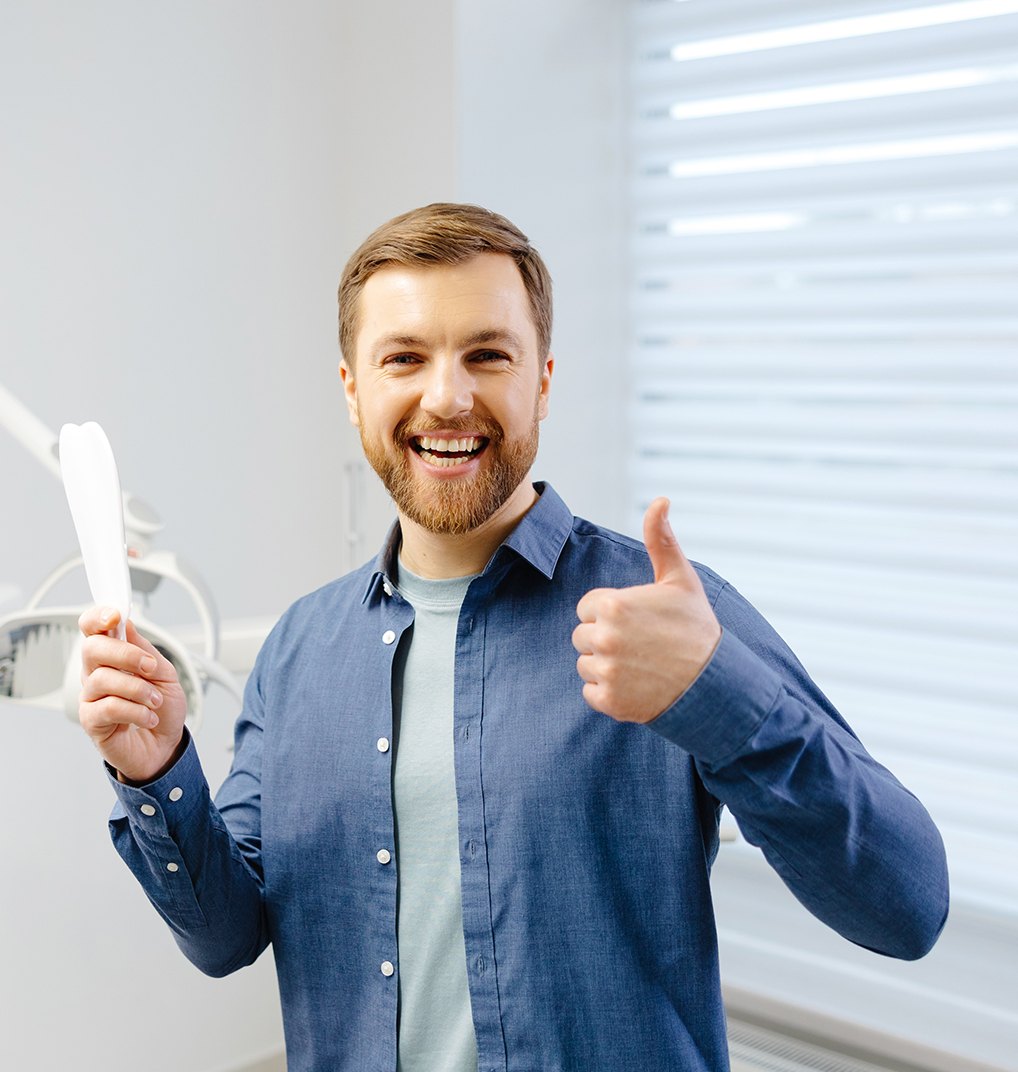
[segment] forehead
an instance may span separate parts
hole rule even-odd
[[[418,267],[391,265],[380,269],[367,280],[360,294],[358,313],[357,351],[372,347],[376,341],[388,336],[415,337],[437,345],[476,335],[485,331],[504,331],[521,337],[527,346],[537,348],[537,338],[527,291],[515,262],[507,254],[483,253],[459,264]]]

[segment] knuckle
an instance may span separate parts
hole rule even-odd
[[[619,632],[613,627],[608,626],[599,631],[596,645],[598,652],[607,657],[612,658],[617,656],[620,652],[622,645],[622,638]]]
[[[130,721],[136,705],[118,696],[107,695],[93,702],[100,721],[109,724],[117,724]]]
[[[116,672],[105,666],[97,666],[88,676],[85,688],[91,699],[96,700],[112,695],[116,692],[114,677]]]
[[[101,707],[94,701],[84,701],[79,707],[79,721],[86,734],[93,737],[101,735],[103,729],[108,726],[109,720],[103,716]]]
[[[608,661],[603,663],[599,675],[599,680],[606,693],[614,695],[619,679],[618,667],[612,662]]]
[[[601,596],[600,603],[600,608],[604,616],[614,616],[619,612],[620,600],[620,592],[609,590],[605,590]]]
[[[103,642],[105,638],[98,635],[86,635],[81,646],[81,654],[83,665],[89,668],[94,668],[100,665],[105,647]]]

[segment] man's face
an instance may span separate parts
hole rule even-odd
[[[476,528],[495,514],[524,483],[537,452],[539,421],[545,418],[553,361],[542,364],[527,294],[516,264],[507,255],[484,253],[458,265],[421,268],[385,267],[368,278],[359,298],[355,365],[340,364],[351,420],[359,429],[366,457],[385,484],[400,513],[432,533],[462,534]]]

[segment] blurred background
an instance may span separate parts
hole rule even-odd
[[[576,512],[636,535],[648,500],[666,493],[685,550],[727,576],[772,620],[869,746],[927,805],[946,836],[955,906],[941,943],[925,961],[901,965],[856,949],[812,922],[744,842],[724,845],[714,879],[735,1065],[740,1069],[935,1072],[1018,1069],[1018,413],[1018,2],[909,3],[905,0],[441,0],[344,5],[315,0],[141,4],[120,0],[7,2],[0,6],[0,384],[54,432],[66,421],[99,420],[116,450],[123,485],[152,504],[167,523],[157,542],[193,564],[213,590],[227,635],[256,636],[295,598],[372,556],[392,514],[348,424],[337,374],[335,287],[347,255],[383,219],[430,200],[473,200],[510,216],[540,248],[556,280],[555,388],[535,476],[550,480]],[[226,980],[207,980],[185,961],[109,845],[105,821],[112,799],[90,745],[61,713],[0,704],[0,1067],[14,1069],[264,1072],[281,1068],[282,1039],[271,957]],[[16,612],[76,543],[60,483],[0,426],[0,615]],[[213,690],[198,743],[212,784],[224,777],[235,702]],[[147,615],[164,626],[189,626],[187,606],[155,595]]]

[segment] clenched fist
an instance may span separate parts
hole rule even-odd
[[[581,624],[573,631],[572,642],[578,652],[577,671],[584,682],[583,695],[589,706],[620,721],[644,723],[653,720],[681,696],[710,659],[722,633],[700,581],[677,542],[667,519],[669,500],[660,497],[651,503],[644,518],[644,539],[654,571],[654,583],[622,589],[593,589],[581,599],[576,609]]]

